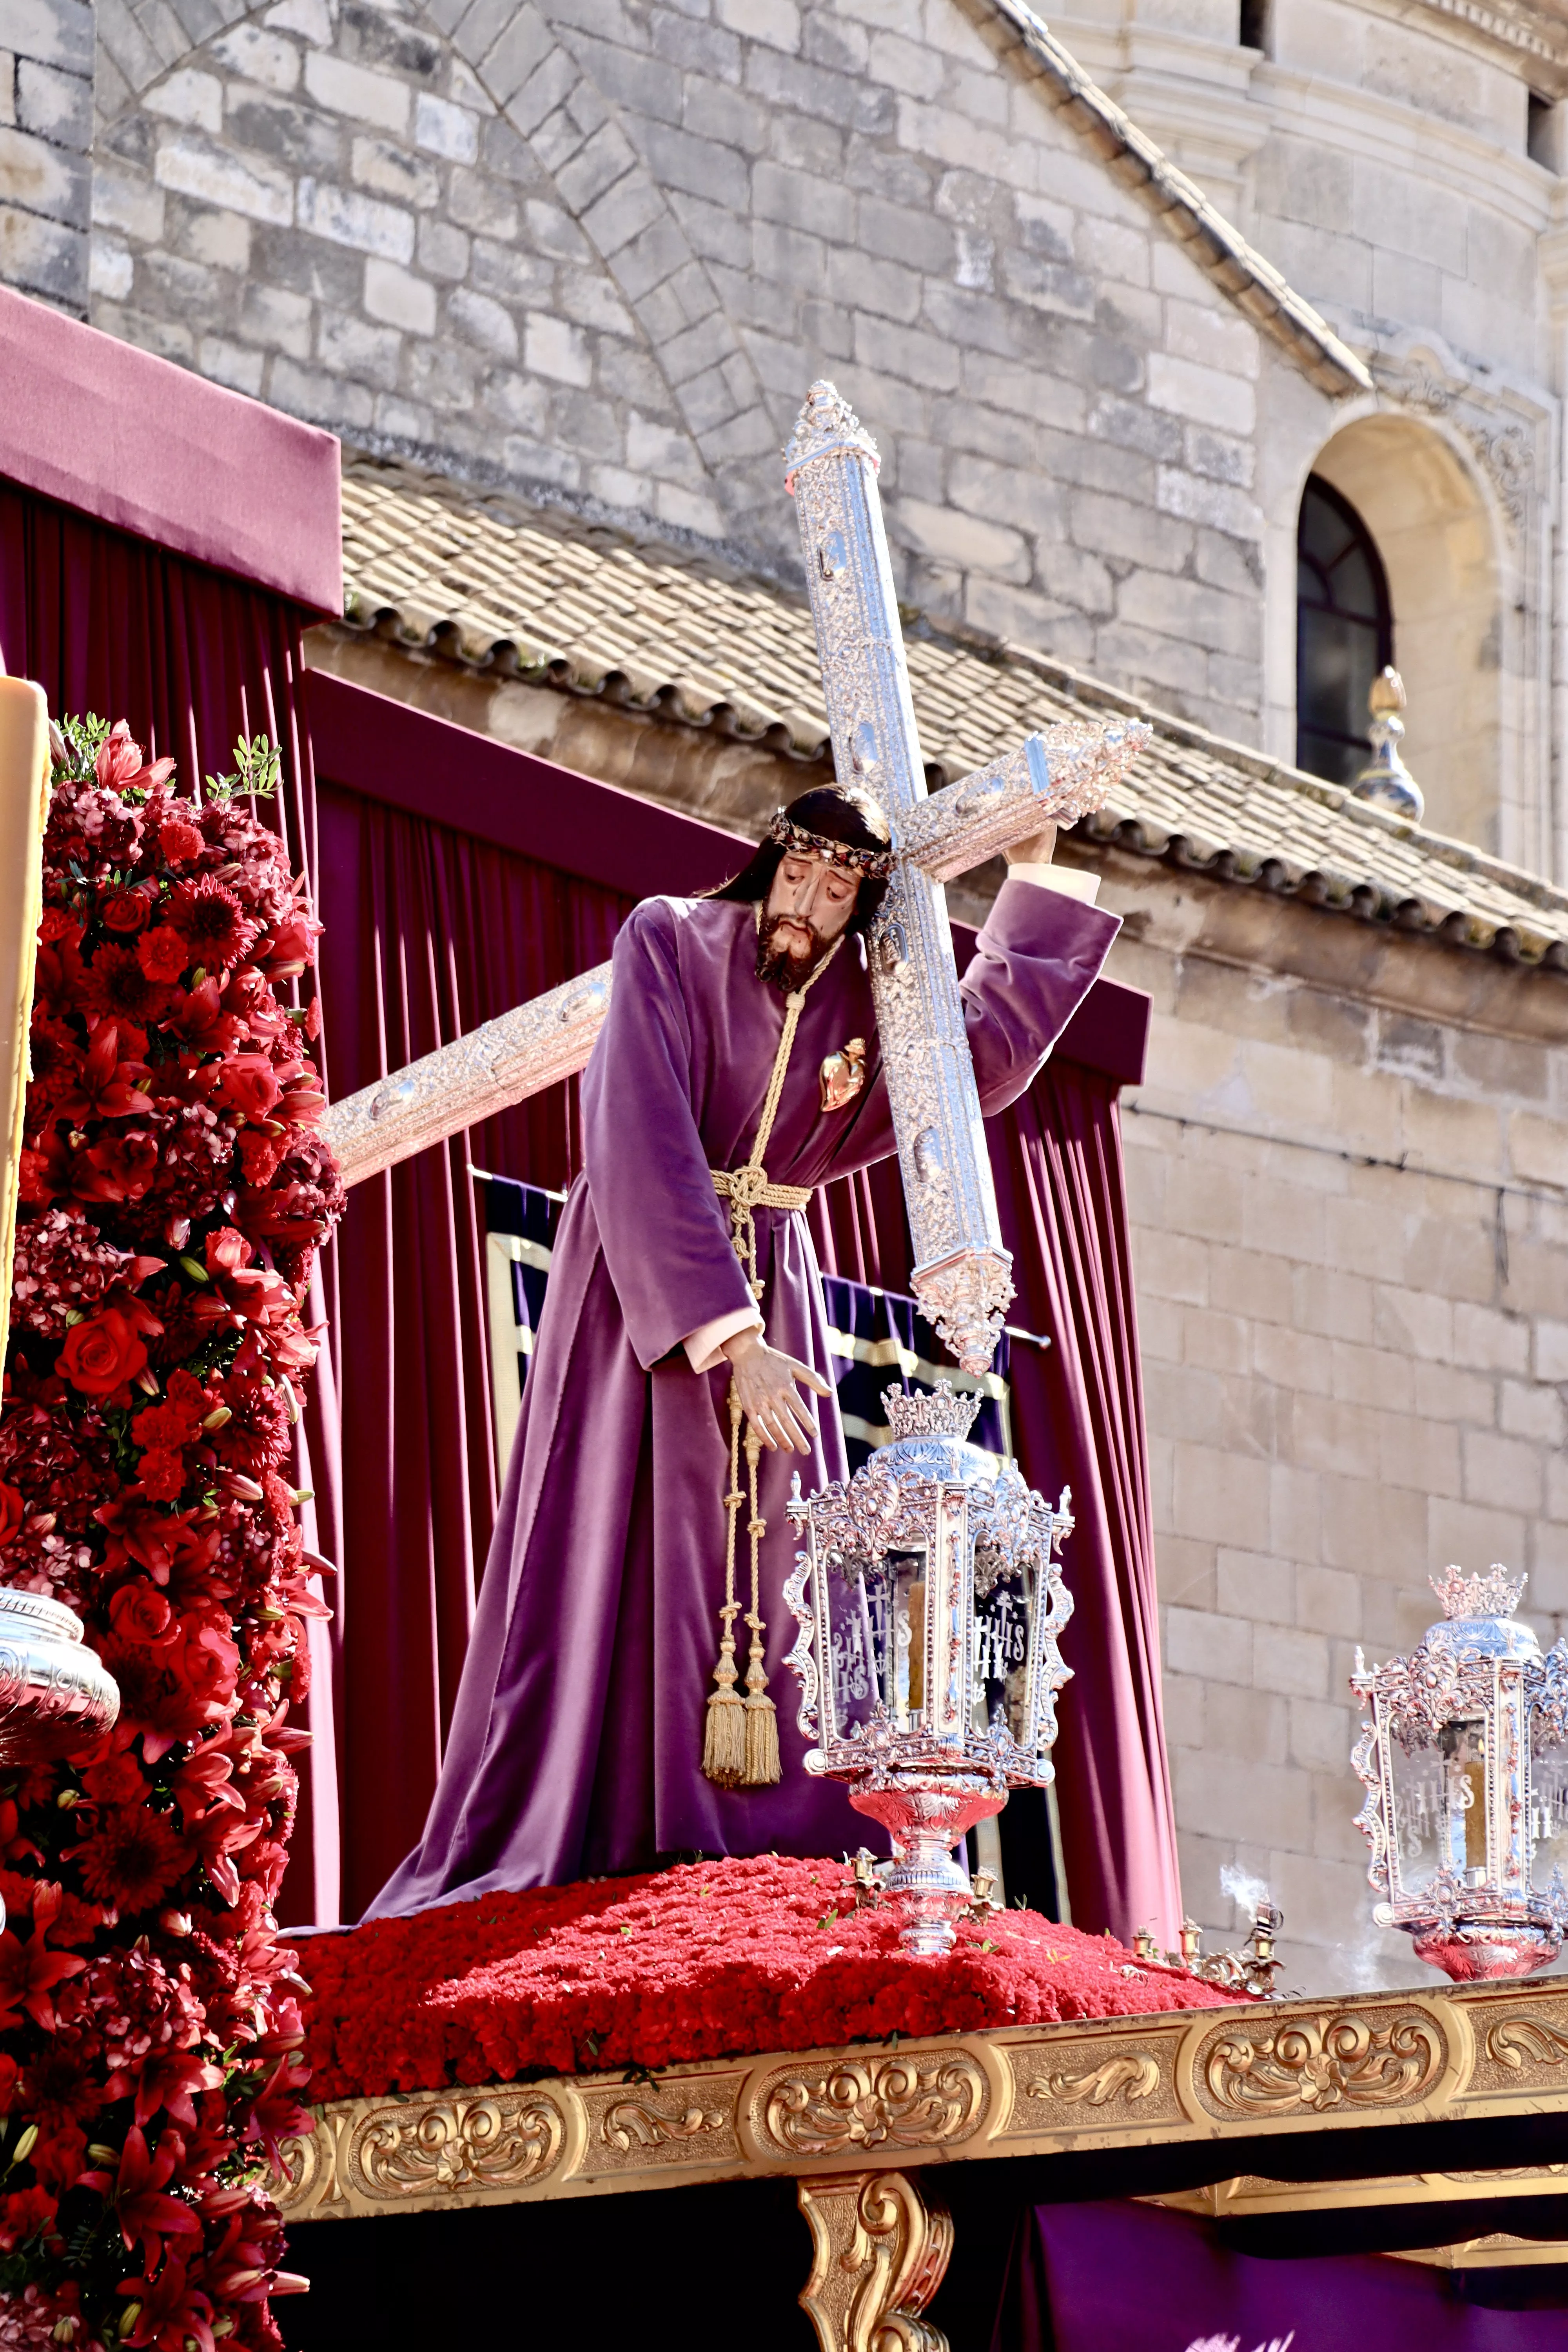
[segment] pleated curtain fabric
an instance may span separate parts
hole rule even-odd
[[[180,787],[230,769],[237,737],[264,732],[282,747],[284,784],[277,801],[254,804],[262,821],[275,824],[313,889],[319,871],[314,775],[302,693],[301,632],[317,615],[277,593],[109,526],[72,508],[0,480],[0,661],[8,674],[31,677],[44,688],[52,712],[124,718],[150,756],[174,756]],[[292,1918],[336,1915],[339,1807],[335,1780],[331,1636],[314,1622],[310,1628],[313,1692],[302,1713],[316,1745],[301,1772],[301,1800],[287,1892]],[[300,1483],[313,1492],[303,1517],[308,1547],[334,1564],[342,1556],[336,1370],[329,1339],[312,1383],[294,1468]],[[331,1253],[317,1266],[307,1320],[317,1327],[332,1323]]]
[[[578,1164],[575,1081],[520,1106],[354,1188],[334,1248],[343,1395],[342,1480],[350,1497],[334,1625],[338,1760],[342,1811],[342,1916],[353,1920],[418,1839],[437,1778],[505,1465],[495,1461],[485,1317],[484,1221],[470,1168],[516,1174],[559,1190]],[[632,899],[328,782],[321,787],[322,987],[337,1093],[347,1094],[606,958]]]

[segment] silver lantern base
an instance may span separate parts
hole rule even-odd
[[[910,1958],[940,1958],[954,1947],[957,1919],[972,1911],[975,1898],[969,1874],[953,1852],[959,1842],[980,1821],[1001,1811],[1007,1800],[1008,1790],[978,1774],[944,1772],[904,1773],[895,1785],[849,1786],[850,1804],[889,1832],[895,1865],[884,1883],[884,1893],[904,1914],[899,1941]]]
[[[1438,1969],[1457,1983],[1524,1978],[1550,1966],[1562,1953],[1563,1937],[1556,1926],[1535,1923],[1460,1925],[1450,1921],[1409,1925],[1415,1956],[1427,1965]]]

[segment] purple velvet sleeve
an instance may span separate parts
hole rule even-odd
[[[1120,918],[1058,891],[1011,879],[1005,881],[978,938],[975,953],[962,982],[967,1032],[983,1112],[989,1118],[1010,1107],[1024,1092],[1094,982],[1121,928]]]
[[[1119,918],[1060,892],[1010,879],[1003,884],[961,984],[968,1038],[982,1109],[988,1118],[1005,1110],[1026,1092],[1053,1045],[1092,985],[1121,926]],[[892,1155],[896,1143],[883,1070],[879,1067],[858,1115],[826,1172],[836,1178]]]
[[[611,1006],[582,1084],[584,1168],[604,1254],[635,1354],[647,1370],[708,1321],[753,1306],[748,1284],[732,1248],[727,1211],[718,1200],[691,1105],[691,1033],[677,959],[674,917],[663,902],[652,899],[635,909],[616,940]]]

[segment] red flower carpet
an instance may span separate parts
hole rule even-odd
[[[899,1913],[889,1904],[855,1909],[853,1883],[843,1863],[764,1857],[678,1867],[659,1874],[480,1898],[303,1940],[300,1967],[310,1982],[307,2046],[315,2099],[503,2080],[544,2071],[569,2074],[1012,2025],[1225,2006],[1236,1998],[1174,1969],[1135,1961],[1123,1946],[1016,1909],[960,1925],[956,1950],[940,1961],[910,1961],[898,1948]]]

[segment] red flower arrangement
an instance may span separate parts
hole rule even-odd
[[[898,1945],[900,1916],[889,1905],[856,1909],[854,1883],[843,1863],[768,1857],[679,1866],[654,1874],[483,1897],[309,1940],[308,2053],[314,2095],[322,2098],[510,2079],[531,2073],[663,2066],[687,2061],[1010,2025],[1223,2006],[1238,1998],[1163,1964],[1140,1961],[1110,1937],[1091,1937],[1021,1908],[960,1924],[956,1948],[942,1959],[911,1963]]]
[[[0,1430],[0,1583],[58,1597],[78,1611],[122,1696],[118,1726],[88,1753],[0,1779],[0,1885],[11,1922],[0,1937],[0,2347],[276,2347],[267,2297],[289,2286],[268,2160],[300,2116],[302,1985],[271,1916],[296,1801],[289,1708],[308,1686],[302,1618],[317,1613],[284,1462],[315,1349],[300,1314],[311,1257],[343,1205],[334,1163],[316,1131],[324,1101],[307,1048],[320,1018],[275,992],[313,961],[315,924],[279,841],[237,799],[276,790],[279,755],[260,739],[237,747],[237,769],[195,805],[170,791],[171,760],[145,764],[127,726],[67,721],[57,751],[47,829],[8,1361]]]

